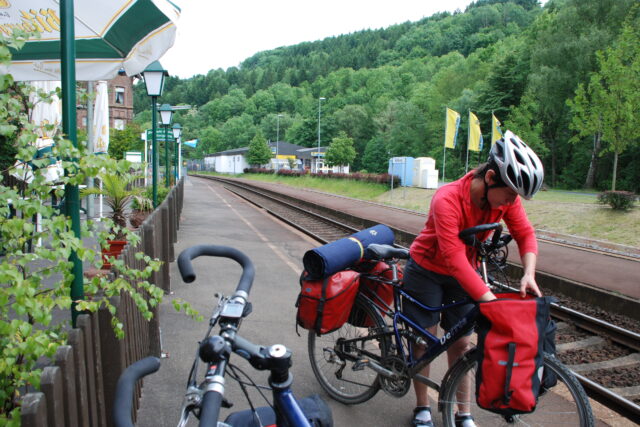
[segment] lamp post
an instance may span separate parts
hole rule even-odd
[[[319,97],[318,108],[318,147],[316,159],[316,173],[318,173],[318,165],[320,157],[320,153],[321,133],[320,121],[321,119],[321,101],[325,100],[327,98],[323,97]]]
[[[279,129],[280,117],[284,116],[282,114],[278,114],[277,117],[277,129],[276,148],[276,171],[279,170],[279,161],[278,157],[279,153]]]
[[[168,75],[159,62],[155,61],[148,66],[142,74],[145,84],[147,95],[152,98],[152,167],[153,207],[157,207],[158,156],[157,143],[157,97],[161,96],[164,82],[164,77]]]
[[[174,153],[175,175],[174,174],[176,184],[180,177],[179,174],[179,156],[181,144],[180,138],[182,130],[180,123],[175,123],[172,129],[174,138],[176,144]]]
[[[169,150],[169,142],[168,140],[169,136],[168,132],[168,128],[171,124],[171,122],[173,111],[172,107],[168,104],[164,104],[160,106],[159,111],[161,118],[162,125],[164,126],[165,152],[165,183],[167,188],[170,188],[170,173]]]

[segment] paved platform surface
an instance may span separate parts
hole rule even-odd
[[[302,267],[302,255],[316,245],[313,241],[210,181],[188,178],[185,187],[185,201],[175,254],[189,246],[199,244],[228,245],[241,250],[252,259],[256,267],[256,277],[250,298],[253,303],[253,313],[242,324],[241,335],[257,343],[268,345],[278,343],[284,344],[293,351],[294,394],[300,397],[319,392],[331,407],[336,426],[387,426],[410,425],[410,417],[414,404],[413,392],[399,399],[387,395],[381,391],[373,399],[360,405],[346,406],[331,400],[323,392],[312,373],[308,359],[306,331],[300,329],[301,337],[296,334],[294,305],[299,288],[298,280]],[[241,270],[233,261],[216,258],[201,258],[193,263],[198,277],[191,285],[182,283],[175,263],[170,264],[172,295],[167,296],[160,309],[163,349],[170,356],[163,360],[161,370],[145,380],[141,405],[138,415],[138,426],[175,426],[178,421],[187,378],[197,347],[197,342],[203,338],[207,328],[207,321],[197,322],[174,310],[170,302],[178,297],[188,301],[208,319],[217,292],[229,293],[234,289]],[[227,396],[235,405],[233,410],[249,408],[236,382],[227,379]],[[265,373],[255,372],[242,358],[236,357],[232,360],[261,384],[267,384]],[[443,362],[435,362],[434,377],[441,379]],[[252,391],[255,406],[263,406],[263,401]],[[224,410],[224,417],[231,410]]]

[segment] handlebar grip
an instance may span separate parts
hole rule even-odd
[[[218,392],[214,391],[209,391],[204,394],[203,399],[201,404],[201,408],[199,426],[205,427],[216,426],[218,421],[220,409],[222,401],[222,394]]]
[[[242,266],[243,271],[239,282],[236,291],[244,291],[249,294],[255,274],[255,269],[251,260],[243,253],[237,249],[225,246],[209,245],[198,245],[186,249],[178,256],[178,265],[180,273],[184,282],[189,283],[193,282],[196,277],[191,261],[200,256],[209,256],[229,258],[234,260]]]
[[[140,360],[129,366],[121,375],[117,384],[113,407],[113,413],[114,423],[116,427],[133,427],[133,423],[131,418],[134,390],[136,381],[158,370],[160,366],[160,359],[152,356]]]

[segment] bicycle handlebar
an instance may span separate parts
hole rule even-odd
[[[502,232],[502,225],[499,223],[490,223],[488,224],[483,224],[462,230],[459,234],[459,238],[461,239],[471,246],[475,244],[476,240],[475,235],[478,233],[484,232],[492,230],[496,230],[493,235],[492,244],[497,244],[498,241]]]
[[[191,261],[196,258],[202,256],[226,257],[234,260],[240,264],[242,268],[242,274],[239,282],[236,288],[236,292],[243,291],[249,294],[255,275],[255,269],[253,263],[245,254],[238,250],[230,247],[213,245],[198,245],[186,249],[178,256],[178,265],[180,273],[184,282],[189,283],[193,282],[196,277]]]
[[[132,403],[134,392],[135,383],[145,376],[155,372],[160,368],[160,359],[152,356],[140,360],[129,366],[121,375],[117,383],[113,409],[114,424],[119,427],[134,427],[131,419]]]

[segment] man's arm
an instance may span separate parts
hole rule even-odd
[[[520,293],[523,298],[527,295],[527,289],[540,298],[542,295],[537,284],[535,280],[535,272],[537,257],[535,253],[531,252],[527,252],[521,258],[523,266],[524,273],[520,283]]]

